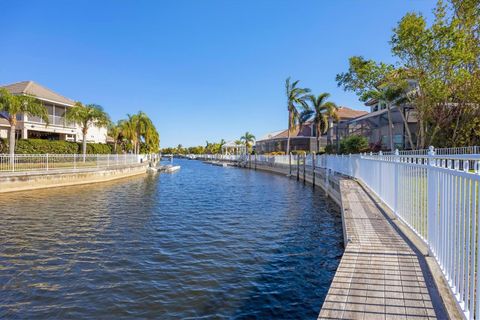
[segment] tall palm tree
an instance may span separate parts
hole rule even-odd
[[[250,148],[253,144],[255,140],[255,136],[247,131],[240,139],[240,140],[244,142],[247,155],[250,151]]]
[[[303,111],[310,109],[307,102],[309,90],[311,89],[305,88],[301,88],[297,87],[299,80],[290,83],[290,77],[285,80],[285,85],[287,100],[287,106],[289,119],[288,124],[288,130],[287,143],[286,154],[289,154],[290,150],[290,137],[292,129],[295,128],[298,122],[300,114],[299,107]]]
[[[103,109],[101,106],[94,104],[83,105],[82,103],[76,102],[74,106],[67,109],[66,115],[66,119],[77,124],[81,127],[83,137],[82,144],[82,149],[83,159],[85,162],[86,152],[86,148],[87,144],[86,140],[89,127],[93,126],[102,127],[106,127],[110,122],[109,116]]]
[[[329,93],[322,93],[316,97],[310,94],[309,99],[312,105],[313,109],[303,111],[300,115],[300,122],[303,123],[310,119],[313,115],[313,120],[315,127],[315,131],[317,147],[317,151],[321,150],[320,149],[320,139],[321,135],[325,134],[329,130],[331,123],[331,119],[338,119],[336,112],[338,108],[336,104],[332,102],[326,101],[330,95]]]
[[[120,124],[122,135],[125,139],[131,143],[132,148],[132,152],[135,153],[136,151],[136,147],[138,139],[137,136],[137,132],[136,125],[137,121],[136,119],[136,115],[133,115],[127,114],[127,119],[123,120],[120,121]]]
[[[10,125],[9,140],[9,153],[11,156],[11,161],[13,161],[13,156],[15,152],[15,135],[17,120],[17,115],[22,114],[26,114],[30,116],[37,116],[43,119],[47,126],[49,122],[47,110],[39,100],[32,96],[18,95],[12,95],[9,91],[4,88],[0,88],[0,113],[4,113],[3,117],[7,118]]]
[[[108,136],[110,136],[114,141],[114,153],[117,153],[117,146],[119,141],[121,137],[122,132],[120,124],[121,123],[120,121],[115,124],[111,123],[108,128]]]
[[[389,143],[390,151],[394,151],[395,148],[393,138],[393,126],[392,114],[391,110],[394,105],[403,103],[405,99],[405,90],[403,86],[390,83],[382,85],[375,91],[371,92],[371,97],[377,100],[381,104],[385,105],[387,111],[388,125]],[[412,141],[410,133],[408,134],[410,146],[413,146]],[[402,115],[403,120],[406,122],[406,119],[403,118],[402,110],[399,109],[399,111]]]

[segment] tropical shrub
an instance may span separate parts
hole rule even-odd
[[[15,154],[77,154],[81,152],[81,144],[77,143],[59,140],[31,139],[19,139],[15,146]],[[87,144],[87,153],[92,154],[110,154],[112,150],[110,145],[95,143]],[[0,153],[8,153],[8,143],[6,139],[0,139]]]
[[[340,142],[340,153],[345,154],[353,154],[358,153],[365,152],[369,151],[369,143],[367,138],[363,136],[355,135],[344,138]]]

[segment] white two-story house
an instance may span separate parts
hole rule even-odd
[[[17,137],[24,139],[31,138],[47,139],[51,140],[82,141],[83,137],[81,127],[66,120],[65,116],[67,109],[74,106],[75,102],[52,91],[32,81],[23,81],[21,82],[0,86],[8,90],[11,94],[18,95],[26,95],[33,96],[42,102],[48,111],[49,123],[47,126],[41,118],[21,114],[17,115],[17,121],[16,130]],[[96,143],[106,143],[107,135],[107,128],[92,126],[88,131],[87,136],[87,142]],[[9,127],[8,121],[5,121],[6,115],[0,115],[0,137],[6,138]]]

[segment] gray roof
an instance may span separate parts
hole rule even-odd
[[[41,100],[57,103],[69,106],[72,106],[76,103],[72,100],[58,94],[49,89],[42,86],[32,81],[24,81],[16,83],[0,86],[8,90],[10,93],[19,95],[22,94],[33,96]]]

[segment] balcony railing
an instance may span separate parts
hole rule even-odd
[[[65,127],[74,128],[75,124],[66,120],[65,117],[58,116],[48,115],[49,123],[49,125]],[[45,122],[42,118],[34,116],[28,116],[27,121],[29,122],[33,122],[43,124],[45,124]]]

